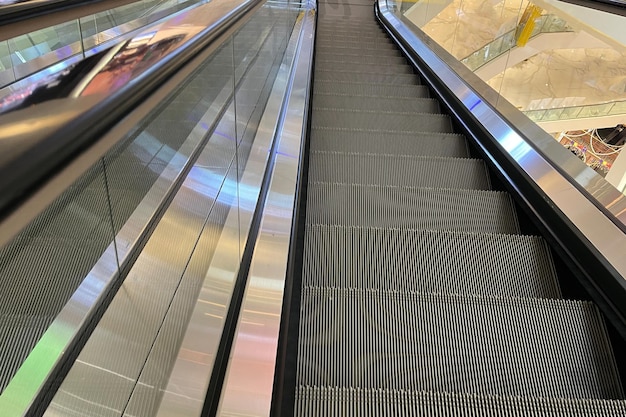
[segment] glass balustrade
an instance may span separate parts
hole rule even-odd
[[[208,0],[142,0],[136,2],[63,23],[48,27],[12,38],[0,41],[0,98],[10,91],[7,87],[16,82],[28,78],[27,83],[34,83],[48,74],[44,70],[56,65],[54,71],[58,70],[58,64],[70,65],[80,58],[91,55],[111,46],[121,38],[130,36],[141,28],[154,23],[181,10],[208,2]]]
[[[626,124],[626,40],[621,29],[626,23],[626,17],[552,0],[535,4],[526,0],[498,0],[487,3],[468,0],[425,1],[413,2],[389,0],[396,10],[455,58],[464,64],[496,92],[495,107],[504,109],[513,105],[555,138],[569,132],[598,131],[598,138],[607,137],[621,124]],[[626,182],[626,156],[619,156],[623,141],[608,155],[597,158],[591,155],[592,147],[583,138],[576,142],[577,149],[568,148],[599,173],[605,175],[609,183],[624,191]],[[597,170],[599,161],[602,165],[602,172]]]

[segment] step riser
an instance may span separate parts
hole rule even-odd
[[[309,161],[310,165],[309,180],[315,182],[326,182],[350,184],[442,188],[487,190],[491,189],[486,168],[482,160],[443,158],[392,156],[322,152],[311,153]]]
[[[342,56],[348,59],[351,57],[358,57],[362,56],[373,57],[381,57],[385,56],[394,57],[404,57],[400,51],[386,48],[384,49],[380,49],[368,53],[367,51],[356,51],[352,49],[348,48],[340,48],[334,47],[322,46],[318,44],[316,47],[316,52],[317,56]]]
[[[366,56],[344,55],[330,54],[325,52],[323,53],[318,53],[316,58],[318,63],[322,62],[345,63],[350,63],[354,65],[367,65],[371,64],[376,65],[406,65],[407,63],[406,59],[402,57],[378,56]]]
[[[306,227],[304,265],[302,283],[303,287],[324,287],[410,291],[426,294],[458,294],[509,297],[561,298],[551,257],[545,242],[539,238],[526,236],[467,234],[446,232],[350,228],[320,225],[310,225]],[[349,262],[348,259],[359,259],[359,262]]]
[[[316,94],[313,98],[313,105],[314,109],[318,108],[356,110],[371,111],[403,112],[422,113],[440,113],[439,102],[433,99],[412,99],[412,100],[397,98],[385,98],[353,97],[341,95],[330,95]]]
[[[316,81],[328,81],[348,83],[362,83],[369,84],[373,87],[383,87],[387,85],[396,85],[419,84],[419,77],[414,74],[397,74],[375,73],[354,72],[348,71],[343,72],[333,71],[326,71],[320,70],[316,72]]]
[[[399,155],[465,157],[470,156],[464,137],[452,134],[426,133],[409,133],[401,134],[358,132],[349,132],[341,130],[319,129],[311,129],[311,151],[361,152]]]
[[[430,296],[411,293],[323,289],[303,289],[298,384],[312,386],[378,388],[499,395],[516,395],[544,397],[614,399],[622,396],[612,357],[598,309],[590,303],[556,300],[510,299],[490,299],[454,296]]]
[[[315,63],[316,70],[325,71],[351,72],[356,73],[406,74],[414,74],[412,67],[406,64],[402,65],[381,65],[369,64],[365,65],[357,63],[333,62],[320,60]]]
[[[308,188],[307,209],[307,224],[316,224],[393,228],[407,228],[419,230],[442,230],[467,232],[517,234],[519,230],[513,204],[508,194],[490,191],[446,190],[417,189],[394,187],[370,187],[357,185],[310,183]]]
[[[337,42],[330,40],[318,40],[316,42],[316,49],[319,50],[321,49],[334,51],[333,53],[338,53],[343,50],[349,50],[351,54],[356,54],[361,52],[368,55],[376,54],[380,51],[392,52],[398,52],[391,41],[381,40],[372,42],[344,41]]]
[[[325,110],[316,110],[312,116],[312,127],[319,127],[380,131],[388,132],[393,131],[407,132],[412,131],[450,133],[453,131],[449,117],[445,115],[425,114],[408,114],[388,113],[366,112],[356,112]]]
[[[315,73],[314,93],[327,94],[344,94],[354,96],[383,97],[425,98],[429,98],[429,91],[427,87],[419,85],[373,85],[365,83],[351,82],[341,82],[333,79],[332,81],[319,79],[319,76],[324,74]]]

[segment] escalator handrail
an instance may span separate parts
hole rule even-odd
[[[405,53],[414,66],[457,119],[460,128],[476,146],[516,199],[537,223],[541,231],[558,254],[568,261],[573,272],[620,333],[626,336],[626,260],[621,252],[626,245],[626,197],[554,140],[511,104],[502,99],[487,84],[404,17],[396,14],[394,5],[387,5],[387,0],[379,0],[376,4],[376,13],[382,25]]]
[[[236,20],[259,3],[261,0],[241,0],[234,2],[214,0],[189,13],[184,12],[165,22],[143,30],[132,39],[122,41],[107,50],[83,60],[69,71],[63,72],[43,85],[36,87],[35,92],[27,96],[27,100],[36,101],[32,105],[28,101],[19,108],[0,115],[0,123],[3,127],[0,137],[0,225],[9,215],[17,210],[22,202],[65,164],[81,152],[96,142],[102,135],[201,50],[205,48]],[[143,57],[139,57],[136,62],[123,62],[125,55],[137,50],[137,43],[147,39],[144,56],[151,52],[151,62],[141,69]],[[92,94],[84,93],[98,76],[108,83]],[[160,43],[166,51],[161,57],[153,58],[160,51],[148,39],[166,37],[165,42]],[[182,23],[191,25],[195,31],[181,31]],[[109,75],[117,70],[117,75],[106,80],[107,70]],[[5,103],[22,92],[4,99]],[[0,247],[9,238],[4,235]],[[166,43],[178,41],[174,46]],[[117,68],[110,69],[114,62]]]

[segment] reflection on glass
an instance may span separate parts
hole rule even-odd
[[[556,138],[561,134],[568,135],[570,131],[595,131],[597,140],[606,142],[617,126],[626,122],[626,39],[620,31],[609,32],[614,28],[625,27],[626,18],[589,9],[569,6],[564,3],[547,1],[537,4],[524,0],[508,0],[489,2],[474,0],[451,0],[444,2],[427,0],[414,3],[402,2],[400,10],[429,36],[462,62],[499,93],[500,97],[526,113],[528,117]],[[591,141],[588,146],[575,147],[580,154],[590,156],[582,159],[599,172],[613,164],[604,164],[591,155]],[[611,155],[619,154],[622,145],[620,141],[616,147],[610,150]]]
[[[72,57],[90,56],[112,45],[139,28],[146,26],[185,8],[199,5],[209,0],[142,0],[133,3],[108,10],[92,15],[39,30],[0,42],[0,88],[8,86],[12,83],[29,76],[36,76],[38,72],[57,63],[66,62]]]
[[[39,69],[43,68],[70,57],[81,52],[80,35],[79,25],[77,21],[72,21],[36,31],[7,40],[8,48],[8,56],[14,69],[14,73],[15,79],[20,79],[30,74]]]

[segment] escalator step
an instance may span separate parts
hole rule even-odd
[[[465,158],[451,158],[422,156],[388,155],[318,151],[311,153],[309,158],[310,168],[309,181],[370,185],[379,185],[486,190],[491,188],[486,166],[482,160]]]
[[[343,152],[360,152],[402,155],[446,156],[451,157],[469,157],[468,144],[462,135],[446,133],[395,133],[373,132],[352,132],[336,129],[313,128],[311,131],[310,150],[315,151],[321,150]]]
[[[367,46],[373,44],[384,44],[389,45],[389,49],[394,47],[393,42],[386,34],[382,33],[370,36],[366,34],[361,35],[353,33],[335,34],[334,31],[328,30],[326,31],[320,31],[316,37],[321,42],[332,42],[337,45],[343,45],[350,44]]]
[[[349,415],[363,417],[394,417],[399,416],[414,417],[437,416],[479,417],[490,416],[517,417],[621,417],[626,415],[626,402],[617,400],[599,400],[560,398],[549,398],[510,396],[487,396],[464,394],[393,390],[325,387],[306,387],[302,386],[297,389],[295,417],[314,417],[321,416],[336,417]],[[347,415],[345,410],[351,410]]]
[[[316,50],[316,57],[323,58],[328,57],[332,60],[343,60],[350,61],[353,59],[357,59],[361,57],[373,57],[377,58],[381,57],[403,57],[402,52],[396,49],[387,48],[369,52],[367,51],[358,51],[348,48],[340,48],[327,46],[317,45]]]
[[[389,98],[373,97],[353,96],[333,94],[315,94],[313,98],[313,109],[346,109],[370,111],[404,112],[427,113],[440,113],[439,103],[437,100],[429,98]]]
[[[344,71],[318,70],[316,73],[316,80],[323,81],[348,82],[353,83],[378,84],[387,85],[415,84],[419,85],[419,78],[416,74],[406,73],[378,73],[360,72]]]
[[[318,53],[322,51],[322,49],[326,49],[334,51],[347,50],[351,51],[353,54],[358,51],[362,51],[367,54],[371,54],[378,53],[378,51],[399,52],[390,39],[384,40],[378,40],[371,42],[361,42],[356,39],[338,41],[329,35],[323,39],[317,38],[316,41],[316,46]]]
[[[435,189],[427,188],[398,187],[324,183],[309,183],[307,203],[307,224],[328,224],[350,226],[408,228],[422,230],[445,230],[470,232],[516,234],[520,232],[513,203],[508,193],[492,191]]]
[[[452,133],[453,129],[449,115],[437,114],[411,113],[399,113],[367,111],[329,110],[316,110],[312,115],[312,126],[317,127],[340,128],[348,130],[352,129],[366,131],[377,131],[392,132],[396,131],[425,132],[433,132]]]
[[[408,64],[405,58],[401,56],[368,55],[348,55],[348,56],[337,54],[330,50],[321,54],[318,50],[316,57],[316,63],[324,62],[347,63],[354,65],[395,65],[399,66]]]
[[[426,295],[409,292],[323,288],[302,288],[301,330],[299,340],[298,385],[397,389],[511,396],[534,396],[556,398],[624,399],[603,320],[596,306],[589,302],[519,298],[496,298],[453,295]]]
[[[319,60],[316,63],[316,71],[335,71],[340,72],[363,73],[394,74],[414,74],[413,68],[407,64],[398,65],[390,64],[361,64],[346,62],[339,62]]]
[[[327,287],[394,290],[438,294],[442,293],[510,297],[561,298],[551,257],[546,243],[540,237],[528,236],[408,230],[312,225],[306,225],[302,286],[308,287]]]
[[[336,30],[342,33],[358,32],[371,33],[377,33],[375,32],[385,33],[381,26],[370,20],[351,21],[347,21],[344,19],[326,19],[317,25],[320,30]]]
[[[429,93],[428,88],[422,85],[373,85],[368,83],[348,82],[327,81],[320,80],[316,72],[316,79],[314,85],[314,94],[322,93],[335,94],[344,94],[358,96],[401,97],[421,97],[425,98],[429,97]]]

